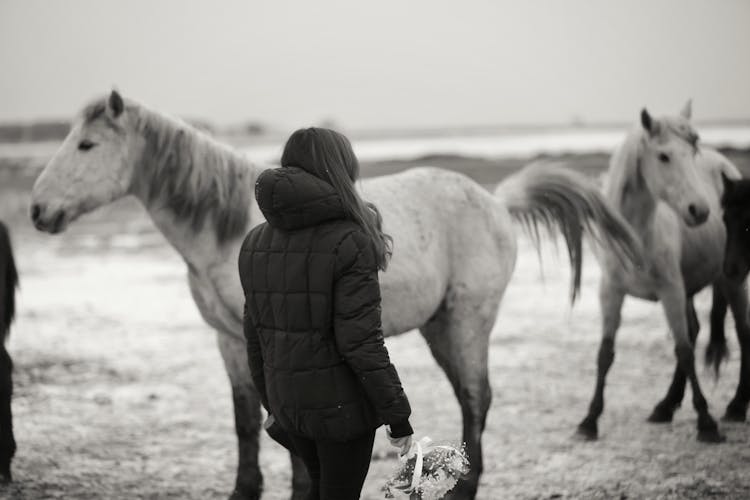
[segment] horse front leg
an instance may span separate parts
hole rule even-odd
[[[686,298],[683,283],[675,283],[662,290],[659,296],[675,342],[675,352],[679,366],[686,376],[691,385],[693,396],[693,405],[698,415],[697,427],[698,431],[698,440],[703,442],[716,443],[724,441],[724,437],[719,431],[717,423],[709,413],[707,402],[703,394],[696,374],[693,344],[691,343],[688,330],[686,311]]]
[[[594,394],[590,403],[587,415],[578,426],[576,434],[586,440],[598,440],[598,419],[603,412],[604,404],[604,391],[607,374],[614,360],[616,335],[620,325],[621,317],[621,311],[625,296],[624,292],[608,280],[603,280],[600,286],[599,297],[602,314],[602,337],[597,358],[597,376]]]
[[[260,398],[252,383],[248,364],[244,339],[229,333],[219,331],[218,344],[231,384],[235,421],[235,427],[238,439],[238,466],[235,487],[229,500],[255,500],[260,498],[263,488],[263,480],[259,465],[259,434],[262,422]],[[302,500],[307,493],[310,482],[304,463],[296,455],[290,454],[292,465],[292,500]]]
[[[9,354],[4,345],[0,344],[0,483],[7,483],[12,480],[11,469],[11,462],[16,450],[16,443],[14,438],[12,421],[11,402],[13,389],[12,378],[12,362]]]
[[[665,397],[655,407],[648,419],[650,423],[667,423],[672,421],[674,412],[679,408],[683,399],[687,378],[685,373],[680,367],[679,363],[676,364],[672,382]],[[694,306],[692,297],[686,299],[686,316],[689,339],[694,348],[695,343],[700,327],[699,321]],[[720,310],[721,303],[717,306]]]
[[[235,486],[230,500],[256,500],[260,499],[263,487],[263,480],[259,465],[259,434],[261,423],[260,399],[252,384],[247,361],[244,342],[239,338],[227,333],[219,331],[217,340],[220,352],[231,384],[236,431],[238,440],[238,466]]]

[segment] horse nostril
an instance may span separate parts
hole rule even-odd
[[[688,212],[690,216],[694,222],[699,224],[704,222],[707,220],[710,213],[710,209],[706,206],[694,204],[688,204]]]
[[[55,233],[59,232],[63,223],[65,216],[65,212],[62,210],[58,210],[52,219],[52,232]]]
[[[31,210],[31,218],[33,222],[36,222],[39,218],[41,214],[41,209],[40,205],[36,203],[32,205]]]

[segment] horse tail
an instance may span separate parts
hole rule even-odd
[[[0,220],[0,309],[0,342],[3,342],[6,338],[15,315],[15,291],[19,282],[17,270],[15,263],[9,234],[5,225]]]
[[[570,293],[572,304],[580,291],[582,260],[582,241],[584,232],[588,232],[598,244],[611,249],[620,260],[637,265],[641,257],[641,249],[639,241],[626,221],[606,200],[592,180],[578,172],[551,163],[535,163],[524,168],[501,182],[495,190],[495,195],[505,203],[512,217],[523,225],[531,237],[535,246],[539,248],[541,226],[551,235],[556,226],[564,237],[573,273]]]
[[[723,361],[728,358],[728,349],[724,330],[718,331],[711,329],[709,342],[706,346],[705,355],[705,364],[713,369],[715,378],[718,379],[720,374],[720,367]]]
[[[710,314],[710,337],[705,349],[705,365],[713,368],[715,378],[718,379],[720,374],[720,367],[723,361],[728,358],[728,350],[724,327],[724,323],[727,310],[727,300],[722,291],[715,285],[713,289],[712,308]]]

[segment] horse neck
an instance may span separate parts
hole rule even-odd
[[[634,132],[627,138],[625,143],[613,154],[609,171],[610,184],[607,190],[608,198],[613,201],[617,209],[639,235],[644,235],[653,223],[658,201],[646,184],[639,170],[640,154],[639,145],[640,137]]]
[[[253,187],[261,169],[233,150],[183,123],[146,111],[141,116],[139,131],[144,143],[143,152],[137,166],[131,189],[132,193],[142,202],[156,226],[170,243],[181,255],[192,272],[196,273],[213,262],[227,259],[238,246],[248,229],[261,221],[255,204]]]

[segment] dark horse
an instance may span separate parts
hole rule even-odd
[[[13,433],[11,405],[12,389],[12,360],[5,347],[5,343],[15,312],[15,290],[18,284],[18,276],[14,261],[10,239],[7,229],[4,224],[0,221],[0,482],[6,483],[12,480],[10,465],[16,450],[16,445]]]
[[[735,282],[744,282],[750,271],[750,180],[742,179],[731,179],[722,173],[724,188],[721,203],[723,211],[723,219],[726,230],[726,239],[723,264],[724,275]],[[711,336],[706,352],[706,363],[712,362],[718,375],[719,363],[728,356],[724,328],[724,319],[727,309],[727,303],[723,298],[715,295],[711,316]],[[750,342],[743,336],[737,335],[741,351],[740,384],[738,388],[738,401],[750,401],[750,362],[746,361],[750,358]],[[744,411],[747,405],[737,402],[734,413],[738,416],[733,420],[744,420]]]
[[[724,272],[728,277],[740,280],[747,276],[750,269],[750,180],[744,179],[731,179],[725,175],[722,175],[724,191],[721,201],[723,212],[723,218],[727,233],[724,260]]]

